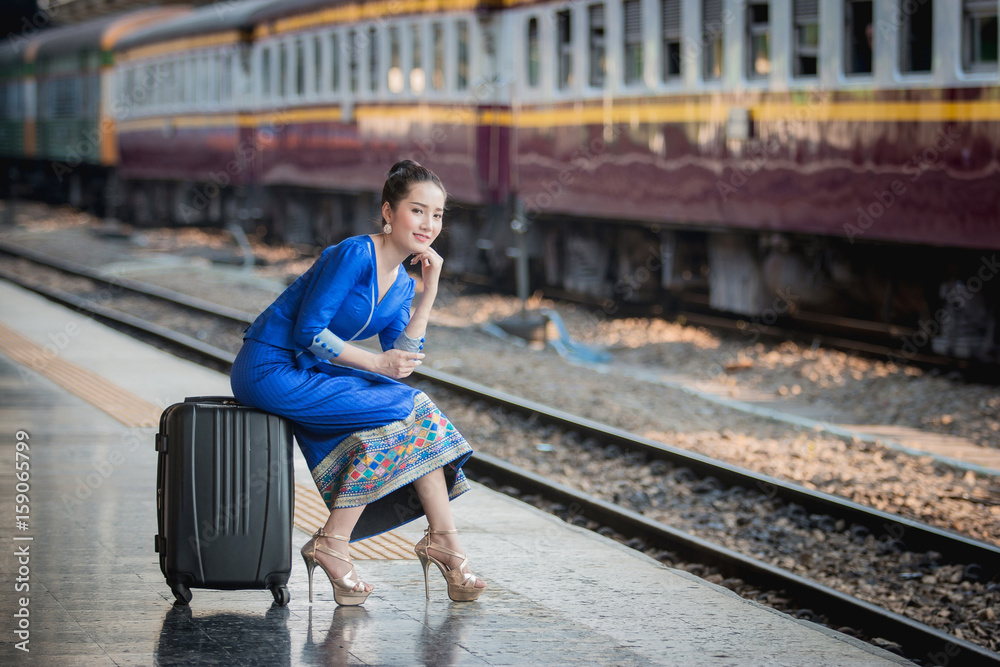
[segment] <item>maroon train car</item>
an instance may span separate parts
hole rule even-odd
[[[679,295],[756,321],[789,311],[810,309],[930,330],[915,347],[962,357],[997,358],[998,272],[993,251],[1000,249],[1000,190],[997,185],[1000,107],[997,60],[997,7],[987,2],[874,2],[867,0],[723,3],[718,0],[597,0],[585,3],[479,0],[411,4],[380,0],[249,1],[202,8],[183,19],[123,40],[117,75],[123,90],[152,79],[152,101],[138,104],[121,124],[121,182],[128,213],[139,220],[166,216],[181,223],[241,220],[291,242],[320,245],[373,228],[384,170],[401,157],[415,158],[440,174],[453,197],[441,245],[452,271],[508,281],[516,246],[527,249],[533,286],[595,297],[610,314],[625,302],[666,304]]]

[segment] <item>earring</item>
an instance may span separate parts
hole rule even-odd
[[[392,228],[391,224],[387,223],[383,226],[383,233],[387,235],[391,234],[392,230]]]

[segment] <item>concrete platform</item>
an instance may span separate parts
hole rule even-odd
[[[453,505],[473,567],[491,586],[476,603],[451,603],[435,571],[430,602],[424,599],[421,567],[412,557],[357,559],[358,571],[377,588],[363,608],[337,608],[321,574],[317,580],[318,600],[308,604],[306,572],[296,553],[289,585],[293,601],[285,608],[274,607],[268,591],[219,591],[196,589],[190,608],[175,606],[154,554],[156,458],[148,416],[187,395],[228,393],[228,378],[166,354],[9,285],[0,283],[0,535],[5,546],[0,554],[0,664],[117,665],[347,665],[862,665],[910,663],[861,642],[757,605],[688,574],[672,570],[632,550],[479,486]],[[30,512],[24,530],[17,527],[15,516],[15,450],[18,440],[28,443]],[[28,609],[29,653],[16,649],[17,612]],[[416,542],[424,526],[418,522],[392,532],[402,543]],[[293,549],[305,542],[308,534],[296,530]],[[312,485],[299,460],[298,481]],[[14,549],[28,549],[20,564]],[[20,580],[31,588],[14,592]]]

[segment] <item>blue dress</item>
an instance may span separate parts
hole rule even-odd
[[[233,365],[230,384],[238,401],[290,419],[294,426],[294,434],[320,492],[329,509],[366,506],[351,536],[356,541],[389,530],[425,514],[411,482],[438,468],[443,468],[451,499],[470,489],[461,468],[472,452],[470,445],[423,392],[381,375],[337,365],[336,359],[345,342],[378,336],[382,349],[422,350],[423,342],[405,335],[415,284],[402,268],[383,298],[379,302],[374,242],[366,235],[350,238],[325,250],[312,267],[291,285],[246,329],[243,345]]]

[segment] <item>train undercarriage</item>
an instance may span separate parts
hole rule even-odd
[[[544,216],[514,224],[513,206],[483,207],[454,203],[446,213],[446,225],[438,244],[450,273],[511,291],[515,289],[515,265],[519,252],[528,256],[529,291],[584,300],[608,317],[645,312],[670,316],[684,307],[740,315],[747,334],[806,313],[849,318],[883,327],[900,362],[930,354],[984,362],[1000,362],[998,334],[1000,291],[998,252],[870,242],[828,237],[720,228],[708,230],[664,222],[646,223]],[[140,226],[173,225],[223,226],[236,223],[246,232],[311,250],[350,236],[378,229],[378,194],[341,192],[276,185],[264,188],[228,184],[125,180],[109,170],[78,170],[59,182],[27,165],[7,165],[15,193],[68,204]]]

